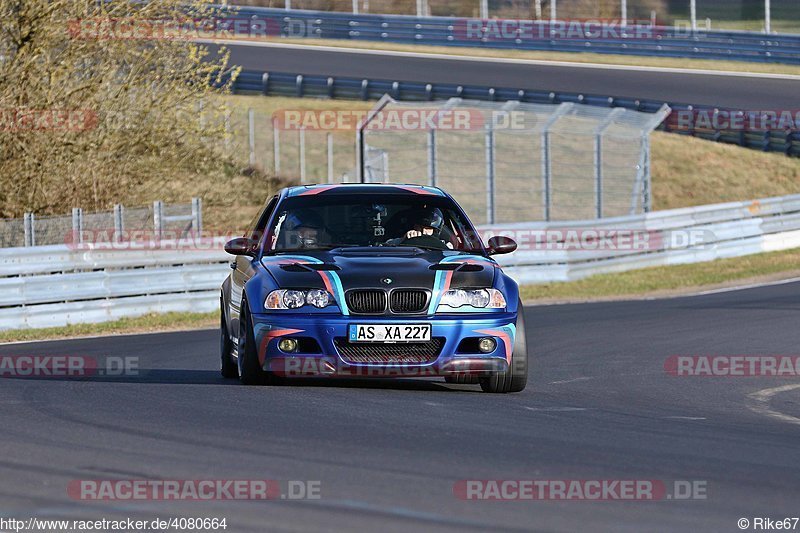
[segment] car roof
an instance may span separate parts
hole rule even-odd
[[[322,194],[326,195],[347,194],[409,194],[426,195],[443,197],[447,196],[442,190],[436,187],[432,187],[412,184],[383,184],[352,183],[346,184],[309,185],[288,187],[286,190],[286,196],[289,197]]]

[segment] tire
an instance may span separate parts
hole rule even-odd
[[[240,318],[239,343],[237,348],[239,377],[241,383],[247,385],[277,385],[283,383],[282,379],[269,372],[263,370],[258,359],[258,353],[253,328],[250,319],[249,307],[246,300],[243,300],[240,311]]]
[[[456,373],[451,375],[445,376],[445,382],[452,384],[457,384],[461,385],[466,384],[473,385],[479,383],[479,377],[462,373]]]
[[[238,371],[238,365],[232,360],[231,353],[233,344],[228,333],[225,317],[223,300],[221,297],[220,302],[220,353],[221,360],[220,371],[223,378],[236,378],[239,376]]]
[[[510,367],[508,371],[495,374],[490,377],[481,378],[479,382],[482,390],[489,393],[499,393],[520,392],[526,388],[528,376],[528,356],[526,338],[524,315],[524,310],[521,302],[518,303],[518,313],[516,325],[516,332],[512,354]]]

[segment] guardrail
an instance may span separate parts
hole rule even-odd
[[[52,327],[73,323],[100,322],[128,316],[175,311],[211,312],[217,309],[220,285],[229,271],[229,256],[223,251],[221,241],[200,239],[189,248],[182,248],[174,242],[163,241],[160,248],[141,250],[118,249],[87,244],[76,247],[61,245],[0,249],[0,329]],[[593,275],[647,267],[697,262],[800,247],[800,194],[745,202],[736,202],[648,213],[642,215],[562,223],[529,223],[483,226],[480,230],[494,234],[511,234],[519,239],[520,249],[514,254],[496,257],[510,275],[523,284],[574,280]],[[611,242],[619,243],[624,236],[634,234],[646,236],[645,245],[589,249],[569,246],[569,231],[602,239],[612,234]],[[557,232],[565,238],[560,242],[544,237],[556,247],[530,246],[522,236],[551,235]]]
[[[60,245],[0,249],[0,329],[35,328],[61,326],[73,323],[102,322],[122,317],[173,311],[207,312],[217,309],[220,285],[229,271],[228,262],[231,258],[223,251],[221,242],[196,240],[187,248],[174,241],[161,241],[156,248],[143,250],[127,249],[120,243],[116,249],[106,245]]]
[[[520,241],[520,250],[508,256],[498,256],[498,260],[510,275],[522,283],[537,283],[559,281],[572,281],[594,275],[657,266],[701,262],[800,247],[800,194],[745,202],[735,202],[646,213],[641,215],[562,223],[525,223],[481,228],[488,231],[516,236]],[[553,242],[554,236],[564,236],[565,242]],[[524,243],[525,236],[531,239],[531,243]],[[578,239],[570,244],[569,238]]]
[[[387,93],[396,100],[421,101],[443,100],[454,97],[466,99],[490,101],[503,101],[516,100],[520,102],[558,104],[566,102],[605,107],[619,107],[639,111],[655,113],[666,104],[675,112],[707,110],[713,116],[714,109],[690,104],[618,97],[581,93],[559,92],[483,86],[408,82],[403,81],[310,75],[292,73],[243,70],[235,81],[234,92],[241,93],[302,97],[318,97],[342,99],[377,100]],[[674,129],[667,120],[659,125],[659,130],[765,151],[779,152],[793,156],[800,156],[800,130],[731,131],[700,127],[690,124],[688,128]]]
[[[247,34],[288,37],[360,40],[430,45],[568,52],[583,52],[774,63],[800,64],[800,34],[768,34],[739,31],[693,30],[674,26],[629,25],[596,39],[591,31],[578,34],[573,30],[574,21],[525,21],[494,19],[472,19],[448,17],[420,17],[401,15],[354,14],[319,11],[290,10],[241,6],[233,9],[234,16],[252,18],[257,27],[246,29]]]

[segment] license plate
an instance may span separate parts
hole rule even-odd
[[[395,342],[426,342],[431,340],[431,324],[395,325],[362,325],[354,324],[349,326],[349,342],[382,342],[386,343]]]

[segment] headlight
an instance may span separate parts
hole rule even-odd
[[[286,290],[280,289],[270,292],[265,301],[264,305],[266,310],[279,309],[297,309],[306,304],[310,304],[318,308],[324,308],[333,300],[328,292],[320,289],[302,290]]]
[[[315,289],[307,292],[306,297],[306,302],[318,308],[324,308],[329,304],[330,300],[330,296],[328,292],[324,290],[319,289]]]
[[[476,308],[486,309],[505,308],[506,304],[505,299],[500,291],[496,289],[479,289],[473,290],[456,289],[449,290],[443,295],[439,305],[452,308],[459,308],[465,306]]]

